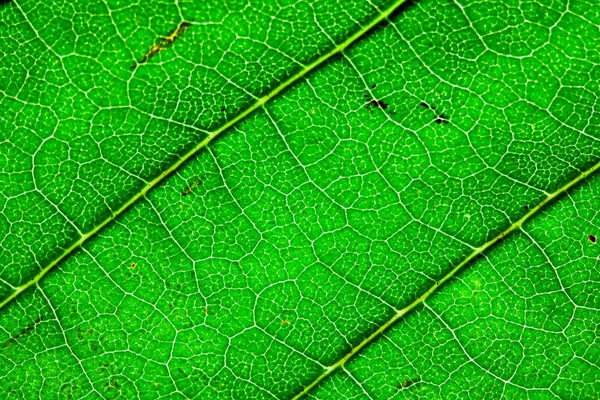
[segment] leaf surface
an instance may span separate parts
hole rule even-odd
[[[598,178],[592,174],[599,166],[598,126],[600,16],[591,4],[559,2],[520,3],[419,1],[415,3],[333,2],[303,3],[237,2],[49,3],[16,0],[1,6],[0,89],[1,153],[0,282],[4,305],[0,312],[0,392],[9,398],[290,398],[306,395],[321,398],[590,398],[599,391],[598,299]]]

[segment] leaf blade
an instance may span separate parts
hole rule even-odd
[[[461,24],[460,9],[422,2],[375,31],[341,56],[246,119],[199,157],[172,176],[65,263],[60,273],[50,273],[36,288],[3,310],[3,322],[21,316],[15,325],[2,323],[18,342],[44,337],[41,330],[53,324],[58,335],[35,347],[29,340],[26,347],[11,345],[3,353],[10,367],[1,374],[7,382],[20,373],[36,377],[33,392],[41,391],[39,384],[49,371],[34,372],[42,361],[15,366],[25,353],[52,362],[54,347],[72,362],[60,368],[72,368],[78,364],[92,375],[92,386],[83,385],[80,394],[112,396],[179,396],[230,397],[291,397],[320,372],[390,318],[390,313],[410,302],[481,243],[492,238],[523,215],[525,207],[536,204],[596,158],[592,124],[577,132],[577,117],[562,125],[553,109],[542,111],[527,91],[513,88],[522,101],[513,107],[478,90],[493,73],[477,62],[474,84],[462,85],[428,54],[414,31],[445,33],[420,24],[430,22],[428,11],[441,12],[444,21]],[[371,385],[362,373],[335,383],[337,392],[354,391],[353,395],[370,395],[356,387]],[[449,65],[455,52],[464,56],[463,35],[433,46],[434,51],[446,51]],[[404,396],[426,384],[412,373],[398,381]],[[530,120],[544,129],[522,132],[522,122]],[[42,322],[31,330],[19,324],[36,322],[39,309],[44,311]],[[382,61],[377,49],[386,48],[394,54]],[[30,309],[23,307],[37,295],[38,304]],[[532,164],[540,168],[540,174],[527,174]],[[544,125],[544,115],[555,122]],[[578,149],[574,156],[564,149]],[[59,377],[52,385],[64,384]]]

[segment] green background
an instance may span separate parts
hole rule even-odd
[[[595,4],[578,1],[418,1],[400,6],[391,16],[306,75],[303,68],[336,47],[394,5],[389,2],[358,1],[286,2],[237,1],[44,2],[14,0],[0,7],[0,296],[6,299],[83,236],[95,228],[198,143],[297,73],[302,77],[206,147],[32,286],[0,310],[0,394],[8,398],[220,398],[225,399],[292,398],[394,315],[415,300],[476,249],[497,236],[551,194],[600,161],[600,16]],[[600,392],[600,286],[599,247],[587,235],[600,235],[600,178],[592,176],[534,215],[523,227],[488,250],[424,303],[310,391],[309,396],[330,399],[447,398],[590,399]],[[134,66],[152,46],[185,21],[191,24],[182,36],[143,65]]]

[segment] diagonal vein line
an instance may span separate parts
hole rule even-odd
[[[138,192],[118,209],[89,232],[85,234],[45,267],[33,278],[15,289],[13,293],[0,302],[0,309],[25,290],[35,284],[53,268],[86,242],[91,237],[127,210],[141,198],[145,197],[148,192],[157,186],[168,176],[190,159],[222,133],[242,120],[269,101],[306,76],[312,71],[349,47],[382,21],[386,20],[396,9],[409,0],[398,0],[343,42],[305,67],[297,73],[286,80],[268,94],[258,100],[251,106],[216,130],[209,133],[207,137],[195,146],[153,180],[149,182]]]
[[[344,364],[385,332],[389,328],[408,313],[421,304],[442,285],[456,275],[459,271],[489,248],[495,245],[512,232],[521,228],[525,222],[529,220],[533,216],[539,213],[541,209],[576,185],[584,180],[595,172],[600,169],[600,162],[598,162],[591,167],[548,196],[517,221],[491,240],[473,250],[468,256],[412,303],[404,308],[399,310],[386,322],[335,363],[325,369],[325,371],[314,380],[306,386],[291,400],[297,400],[304,396],[322,381],[331,375],[337,369],[344,366]]]

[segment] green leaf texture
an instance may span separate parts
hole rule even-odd
[[[0,396],[9,399],[591,399],[600,393],[600,242],[600,128],[600,16],[598,3],[579,0],[493,1],[455,0],[251,1],[52,1],[14,0],[0,4]]]

